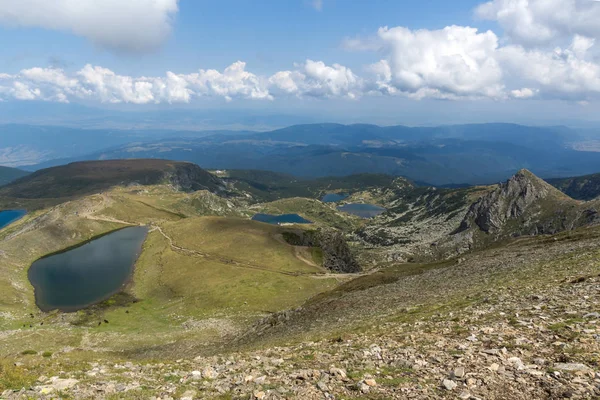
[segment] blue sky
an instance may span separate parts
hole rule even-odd
[[[600,2],[589,0],[394,1],[390,0],[265,0],[258,2],[243,0],[224,0],[217,2],[190,0],[57,0],[50,6],[43,0],[0,1],[0,101],[9,102],[35,101],[80,103],[100,107],[146,108],[153,107],[224,107],[279,111],[343,115],[345,109],[359,117],[391,120],[411,117],[413,123],[459,119],[469,123],[469,110],[477,110],[477,119],[523,121],[522,110],[527,108],[531,122],[577,119],[598,120],[600,89],[600,23]]]

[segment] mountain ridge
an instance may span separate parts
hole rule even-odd
[[[0,188],[0,197],[16,199],[56,199],[76,197],[96,193],[111,187],[135,184],[142,185],[149,185],[167,183],[182,191],[208,190],[218,192],[225,192],[225,185],[223,181],[192,163],[153,159],[149,160],[137,159],[133,160],[109,160],[76,162],[61,166],[40,170],[10,183]]]

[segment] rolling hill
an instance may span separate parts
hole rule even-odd
[[[115,186],[169,184],[184,191],[207,190],[217,192],[225,190],[224,183],[219,179],[208,172],[191,163],[166,161],[157,159],[147,160],[140,159],[136,160],[116,160],[79,162],[37,171],[0,188],[0,197],[12,199],[66,199],[100,192]]]

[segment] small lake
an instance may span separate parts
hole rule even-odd
[[[354,204],[347,204],[338,207],[338,210],[344,212],[358,216],[362,218],[371,218],[384,213],[386,209],[375,205],[369,204],[360,204],[356,203]]]
[[[327,203],[333,203],[338,202],[345,199],[349,197],[349,195],[348,194],[338,193],[329,193],[324,196],[321,200],[322,202]]]
[[[302,217],[297,214],[270,215],[271,214],[257,214],[252,217],[252,220],[260,222],[279,225],[280,224],[288,223],[297,224],[311,224],[312,222]]]
[[[143,243],[149,230],[145,227],[130,227],[113,232],[74,248],[38,260],[33,263],[28,272],[28,277],[35,290],[36,303],[43,312],[57,309],[68,312],[73,312],[104,300],[117,293],[130,278],[132,274],[134,265],[141,252]]]
[[[27,214],[25,210],[6,210],[4,211],[0,211],[0,229],[1,229],[20,219]]]

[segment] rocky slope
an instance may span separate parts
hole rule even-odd
[[[365,246],[383,250],[389,260],[404,260],[418,258],[430,259],[443,258],[463,253],[474,248],[481,248],[503,239],[527,235],[552,234],[600,222],[600,201],[580,202],[569,197],[527,170],[521,170],[507,181],[497,186],[479,187],[460,189],[410,188],[402,192],[397,192],[396,197],[387,202],[388,212],[376,218],[356,233],[357,239]]]
[[[557,399],[561,398],[588,399],[600,396],[600,324],[599,229],[557,235],[551,238],[534,238],[518,241],[512,246],[472,254],[459,264],[429,270],[418,275],[398,276],[396,282],[345,291],[334,303],[327,299],[316,299],[297,311],[288,312],[279,324],[267,323],[244,337],[245,347],[216,349],[216,355],[188,355],[175,360],[137,361],[117,356],[82,362],[71,348],[51,355],[20,355],[13,364],[3,364],[5,376],[22,381],[22,387],[4,390],[3,399],[69,397],[80,399],[102,398],[137,399],[142,398],[167,399],[324,399],[345,398],[368,399]]]
[[[522,170],[493,191],[482,197],[472,205],[454,235],[456,239],[466,239],[470,247],[481,247],[508,237],[516,237],[527,235],[554,234],[558,232],[575,229],[583,226],[596,224],[600,222],[600,216],[597,211],[600,203],[594,201],[581,203],[569,197],[526,170]]]

